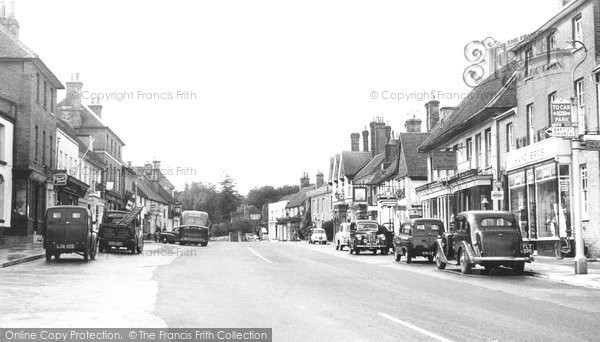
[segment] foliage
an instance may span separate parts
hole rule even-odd
[[[212,222],[217,223],[226,222],[230,221],[230,212],[236,211],[238,205],[242,203],[242,198],[237,191],[235,181],[227,175],[224,180],[219,183],[220,189],[214,184],[201,182],[194,182],[190,184],[186,184],[184,190],[176,193],[176,198],[182,205],[182,210],[198,210],[207,212]]]
[[[246,220],[237,220],[239,221],[216,224],[212,226],[212,236],[216,237],[221,236],[227,236],[230,232],[233,233],[242,232],[243,234],[248,233],[253,233],[259,235],[260,231],[260,227],[256,221]]]
[[[220,182],[221,190],[218,197],[218,203],[221,210],[221,222],[229,222],[231,219],[231,212],[235,212],[240,204],[243,202],[241,197],[235,188],[235,180],[228,175],[226,175],[224,180]]]
[[[269,203],[277,202],[284,196],[295,193],[299,192],[299,187],[291,185],[286,185],[281,187],[275,188],[272,186],[263,186],[259,188],[255,188],[249,191],[246,200],[248,205],[253,205],[259,209],[262,209],[263,205]]]

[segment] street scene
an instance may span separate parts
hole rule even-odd
[[[599,341],[600,297],[600,0],[461,1],[344,3],[213,2],[87,1],[0,0],[0,341]]]

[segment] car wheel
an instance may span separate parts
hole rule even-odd
[[[460,265],[461,273],[466,274],[470,274],[472,270],[472,266],[469,262],[468,257],[466,250],[463,249],[461,252],[460,257]]]
[[[202,247],[206,247],[208,243],[209,242],[204,242],[200,244]]]
[[[137,251],[138,253],[142,253],[142,252],[144,248],[144,241],[142,238],[141,242],[142,240],[141,247],[138,243],[138,247]]]
[[[90,258],[91,260],[95,260],[97,255],[98,247],[98,246],[96,243],[93,248],[91,250],[90,254]]]
[[[54,254],[55,259],[57,259],[57,261],[60,257],[60,253],[55,253],[57,254]]]
[[[481,271],[481,274],[489,275],[491,272],[493,268],[491,265],[484,265],[484,269],[485,270]]]
[[[388,253],[388,249],[386,248],[381,248],[381,250],[380,250],[382,255],[387,255]]]
[[[45,257],[47,262],[50,262],[52,258],[52,254],[50,250],[47,249],[45,252]]]
[[[373,255],[376,255],[377,253],[377,249],[373,249],[372,251]]]
[[[434,259],[434,256],[432,255],[428,255],[427,258],[429,263],[432,263]]]
[[[394,249],[394,258],[396,262],[399,262],[400,261],[402,256],[400,256],[402,255],[398,253],[397,249]]]
[[[412,257],[408,249],[405,251],[406,263],[409,264],[412,262]]]
[[[162,237],[164,238],[161,238],[161,242],[164,244],[168,243],[167,242],[167,238],[166,237]]]
[[[179,243],[181,246],[185,246],[186,244],[186,242],[179,241],[181,242]]]
[[[89,252],[89,247],[85,247],[87,248],[85,249],[83,255],[85,263],[86,262],[90,261],[89,260],[90,250]]]
[[[438,247],[436,257],[435,259],[437,268],[441,270],[444,270],[446,266],[446,264],[443,260],[443,251],[439,248]]]
[[[336,250],[340,250],[340,243],[341,242],[337,241],[336,246]]]
[[[519,275],[523,274],[524,270],[525,263],[524,262],[520,262],[514,265],[513,266],[513,272],[518,275]]]
[[[339,245],[339,250],[342,251],[344,250],[342,249],[346,246],[342,244],[338,241]]]

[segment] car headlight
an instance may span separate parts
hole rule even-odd
[[[363,238],[363,236],[359,236],[361,235],[357,236],[358,241],[359,240],[362,240]]]
[[[386,240],[386,238],[383,234],[382,236],[380,236],[381,241],[382,240]]]

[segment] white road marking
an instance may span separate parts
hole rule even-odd
[[[273,263],[272,262],[259,254],[251,248],[249,247],[247,247],[251,252],[260,258],[269,263]]]
[[[447,342],[451,342],[451,340],[447,339],[436,334],[426,330],[404,321],[400,320],[389,315],[384,313],[379,313],[377,314],[393,322],[397,323],[413,330],[430,337],[438,341]]]

